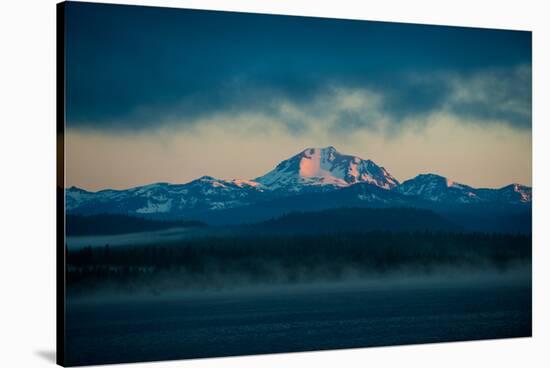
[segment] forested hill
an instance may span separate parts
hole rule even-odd
[[[460,227],[452,222],[430,210],[411,208],[339,208],[313,212],[295,212],[270,220],[250,226],[250,229],[255,229],[260,231],[309,234],[310,233],[349,232],[388,231],[461,231]]]

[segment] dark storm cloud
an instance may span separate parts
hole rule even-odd
[[[381,111],[397,124],[409,117],[421,116],[442,108],[475,119],[498,119],[518,128],[530,128],[530,85],[531,36],[529,32],[489,30],[311,18],[80,3],[68,3],[67,10],[67,119],[70,127],[102,130],[127,131],[155,128],[165,124],[192,124],[199,118],[221,113],[236,114],[245,111],[276,113],[278,101],[290,101],[297,106],[312,106],[330,86],[366,89],[382,96]],[[349,115],[347,125],[355,128],[367,126],[373,122],[352,112],[342,112],[342,121]],[[291,131],[299,133],[303,128],[298,120],[288,119],[285,123]],[[486,94],[466,93],[468,81],[479,86]],[[498,78],[487,77],[499,69]],[[457,97],[458,87],[464,94]]]
[[[450,83],[452,87],[452,94],[447,100],[448,108],[455,114],[467,117],[479,119],[480,122],[495,120],[503,121],[519,128],[530,128],[532,116],[531,106],[532,96],[532,78],[530,66],[520,66],[513,69],[497,69],[462,79],[456,78]]]

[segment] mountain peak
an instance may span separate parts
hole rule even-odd
[[[476,203],[484,200],[484,194],[473,188],[467,185],[455,182],[441,175],[428,173],[430,174],[421,174],[411,179],[405,181],[396,189],[402,194],[411,196],[415,196],[432,201],[440,202],[447,201],[461,203]]]
[[[429,173],[424,173],[418,175],[411,179],[406,180],[401,184],[403,185],[411,183],[421,184],[424,185],[430,183],[428,184],[439,186],[446,186],[447,184],[447,178],[443,176],[437,174]]]
[[[219,180],[211,176],[205,175],[204,175],[200,177],[195,180],[202,181],[212,181]]]
[[[377,165],[372,160],[365,160],[358,157],[342,154],[332,146],[320,148],[313,147],[307,148],[296,155],[278,164],[275,169],[254,180],[269,189],[276,190],[283,189],[297,192],[322,188],[326,186],[333,187],[343,187],[362,182],[370,183],[385,189],[391,189],[399,184],[397,180],[387,172],[384,168]]]
[[[204,175],[188,183],[189,184],[197,185],[202,186],[206,185],[210,187],[224,187],[227,185],[227,181],[210,176],[206,175]]]
[[[302,152],[304,152],[312,150],[328,151],[333,152],[337,152],[336,148],[333,146],[328,146],[326,147],[309,147],[303,150]]]
[[[73,185],[67,188],[66,189],[66,190],[71,191],[78,191],[85,192],[85,190]]]
[[[506,186],[498,190],[503,195],[505,196],[507,200],[515,202],[528,203],[532,201],[532,188],[521,184],[515,183]]]
[[[340,154],[333,146],[329,146],[327,147],[309,147],[305,149],[298,154],[298,156],[311,157],[316,155],[320,155],[328,158],[332,157],[336,154]]]

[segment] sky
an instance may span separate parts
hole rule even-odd
[[[204,175],[227,179],[251,179],[263,175],[281,161],[309,147],[334,146],[340,152],[373,160],[402,182],[421,173],[436,173],[476,187],[500,187],[514,182],[531,185],[532,158],[531,32],[284,16],[69,2],[66,8],[66,185],[92,190],[111,188],[120,189],[158,182],[184,183]]]

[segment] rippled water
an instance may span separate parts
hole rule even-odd
[[[447,285],[430,285],[379,287],[352,286],[278,289],[250,292],[223,292],[204,295],[169,297],[135,297],[105,300],[70,302],[67,307],[67,364],[73,365],[238,355],[405,344],[531,336],[531,283],[492,282]]]

